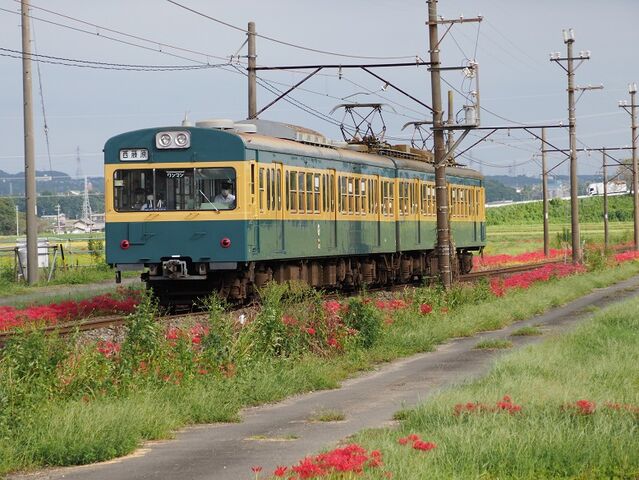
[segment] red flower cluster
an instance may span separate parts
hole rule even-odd
[[[198,323],[189,329],[188,333],[179,328],[175,327],[169,328],[165,334],[165,338],[174,346],[179,338],[188,336],[188,338],[193,345],[199,345],[203,336],[207,335],[210,329],[206,326]]]
[[[98,341],[96,347],[98,351],[107,358],[111,358],[119,353],[121,347],[118,343],[110,341]]]
[[[379,300],[375,301],[375,305],[379,310],[386,311],[392,311],[401,310],[406,308],[410,305],[406,301],[399,299],[394,299],[387,301]]]
[[[276,477],[283,477],[288,474],[288,480],[300,480],[305,479],[318,478],[344,472],[351,472],[357,474],[363,473],[365,469],[379,467],[383,465],[381,453],[376,450],[369,452],[358,444],[351,444],[344,447],[335,449],[329,452],[312,457],[307,457],[300,461],[298,465],[293,466],[289,469],[283,466],[278,466],[272,474]]]
[[[431,305],[425,303],[420,305],[420,313],[424,315],[427,314],[431,313],[433,309]]]
[[[492,292],[497,296],[503,296],[506,291],[515,288],[527,289],[533,284],[539,282],[547,281],[552,278],[562,278],[573,274],[585,272],[585,268],[583,265],[561,264],[555,264],[551,265],[546,265],[530,271],[512,275],[505,279],[495,279],[491,280],[490,284]]]
[[[639,251],[632,250],[626,252],[620,253],[615,255],[614,258],[616,262],[620,263],[632,260],[639,259]]]
[[[139,302],[139,297],[130,293],[126,297],[122,298],[112,294],[102,295],[80,301],[67,301],[45,305],[38,305],[20,309],[9,306],[0,306],[0,332],[38,322],[49,324],[55,324],[59,322],[77,320],[96,314],[103,315],[123,313],[131,313]]]
[[[411,434],[406,437],[402,437],[397,440],[400,445],[406,445],[410,443],[413,449],[424,451],[429,451],[434,449],[438,446],[432,442],[427,442],[422,440],[419,435],[415,434]]]
[[[470,402],[463,404],[455,404],[453,415],[458,416],[463,414],[484,413],[494,413],[503,412],[511,414],[515,414],[522,411],[521,405],[513,404],[510,396],[506,395],[494,405],[490,405],[478,402]]]
[[[544,260],[547,258],[552,258],[559,257],[565,254],[568,255],[568,251],[551,249],[549,253],[549,257],[545,257],[543,250],[528,252],[517,255],[510,255],[504,254],[488,256],[489,255],[477,256],[473,257],[473,266],[476,268],[489,267],[517,263],[530,263]]]
[[[596,404],[591,401],[582,399],[570,404],[564,406],[564,410],[572,411],[580,415],[592,415],[596,410]]]

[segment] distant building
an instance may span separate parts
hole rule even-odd
[[[104,231],[105,226],[105,222],[96,222],[92,220],[80,219],[73,222],[73,227],[70,233],[84,233],[99,232]]]

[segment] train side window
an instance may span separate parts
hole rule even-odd
[[[255,164],[251,164],[250,169],[250,184],[251,204],[254,205],[255,203]]]
[[[340,183],[340,213],[347,213],[348,209],[347,206],[348,202],[347,183],[347,177],[340,177],[339,181]]]
[[[298,213],[305,213],[305,173],[299,171],[298,176]]]
[[[348,206],[347,210],[350,215],[354,212],[354,181],[352,177],[348,177],[347,181],[348,195]]]
[[[336,203],[335,194],[335,173],[331,173],[329,176],[329,206],[330,212],[335,212],[335,201]]]
[[[265,188],[264,179],[264,168],[260,168],[259,170],[258,177],[258,203],[259,209],[260,211],[264,211],[264,192]]]
[[[313,174],[313,201],[314,213],[320,213],[320,188],[321,178],[320,174]]]
[[[294,213],[297,212],[297,172],[291,170],[290,175],[290,211]]]
[[[313,213],[313,196],[314,192],[313,179],[313,173],[306,173],[306,213]]]
[[[353,184],[354,182],[354,192],[353,196],[354,200],[353,204],[352,213],[358,214],[360,213],[361,193],[361,187],[359,179],[354,179]]]
[[[272,205],[271,202],[272,185],[271,184],[271,169],[266,169],[266,206],[267,210],[271,210]]]
[[[285,174],[286,194],[285,201],[286,199],[286,210],[289,211],[291,202],[290,201],[290,172],[286,170]]]
[[[275,189],[276,203],[276,207],[278,211],[282,211],[281,186],[281,170],[277,168],[276,173],[276,177],[274,191]]]

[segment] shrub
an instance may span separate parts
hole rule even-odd
[[[354,298],[349,301],[347,312],[344,317],[344,322],[347,327],[357,330],[357,334],[355,340],[358,345],[364,348],[370,348],[378,339],[382,329],[383,318],[379,310],[369,303],[358,298]]]

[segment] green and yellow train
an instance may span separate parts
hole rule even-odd
[[[230,299],[245,299],[269,281],[300,280],[319,288],[355,287],[365,284],[390,284],[417,280],[437,274],[434,168],[426,152],[401,146],[378,148],[373,151],[362,145],[333,145],[317,133],[287,124],[257,120],[252,123],[206,122],[193,126],[143,129],[112,137],[105,145],[106,218],[106,261],[115,267],[118,279],[122,270],[143,270],[142,277],[164,303],[186,303],[213,290]],[[477,171],[451,166],[447,171],[455,271],[470,272],[473,252],[480,251],[486,243],[483,177]]]

